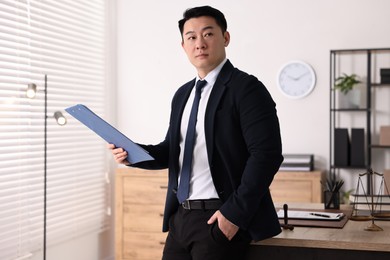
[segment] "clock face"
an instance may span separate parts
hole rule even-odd
[[[290,98],[297,99],[302,98],[306,96],[311,93],[314,88],[316,81],[315,75],[314,71],[310,65],[304,62],[300,61],[291,61],[283,66],[279,72],[277,80],[280,91],[286,96]]]

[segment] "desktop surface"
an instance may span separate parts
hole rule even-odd
[[[366,231],[365,228],[371,224],[371,221],[356,221],[348,220],[343,228],[305,227],[297,226],[292,230],[284,229],[278,236],[257,242],[252,243],[250,255],[248,259],[255,259],[260,256],[277,257],[283,257],[283,259],[330,259],[327,257],[333,257],[333,259],[351,259],[358,260],[370,256],[371,259],[390,259],[390,220],[376,220],[375,224],[382,228],[384,231]],[[323,209],[323,204],[299,203],[288,203],[290,209]],[[275,205],[278,209],[284,205]],[[291,258],[292,254],[295,257]]]

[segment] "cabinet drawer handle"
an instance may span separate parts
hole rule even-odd
[[[161,245],[165,245],[165,242],[160,241],[159,244]]]
[[[165,185],[160,185],[160,189],[167,189],[169,187]]]
[[[163,213],[159,213],[159,216],[162,217],[165,215]]]

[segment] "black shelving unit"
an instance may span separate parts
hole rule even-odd
[[[371,167],[372,161],[372,149],[390,149],[390,146],[385,146],[377,144],[372,144],[372,113],[375,109],[372,102],[372,96],[371,96],[373,88],[386,87],[390,88],[390,84],[383,84],[376,82],[372,82],[373,70],[379,70],[379,68],[373,67],[373,58],[376,55],[387,55],[390,59],[390,48],[373,48],[369,49],[349,49],[331,50],[330,53],[330,139],[329,176],[332,180],[336,180],[337,172],[341,169],[352,170],[356,169],[357,170],[361,169],[362,173]],[[364,166],[359,167],[349,166],[336,166],[334,163],[334,133],[340,122],[337,122],[337,117],[342,113],[349,113],[364,114],[360,117],[365,118],[365,122],[363,127],[365,131],[365,159]],[[344,71],[339,71],[341,67],[341,62],[340,55],[361,55],[365,56],[366,64],[366,81],[365,79],[366,86],[366,107],[360,108],[341,108],[336,104],[338,92],[339,91],[334,89],[334,84],[336,79]],[[370,186],[371,187],[370,179],[367,177],[367,192],[371,194]]]

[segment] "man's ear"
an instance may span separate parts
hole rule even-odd
[[[225,43],[224,46],[227,47],[229,45],[230,41],[230,34],[227,30],[224,34]]]

